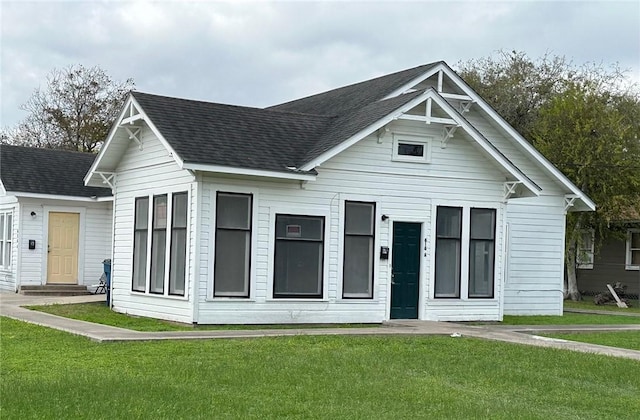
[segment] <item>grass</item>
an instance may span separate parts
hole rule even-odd
[[[166,321],[143,317],[132,316],[116,312],[109,309],[104,302],[93,302],[91,303],[69,304],[59,304],[30,306],[26,308],[69,318],[139,331],[184,331],[197,329],[204,330],[232,330],[270,329],[311,328],[345,328],[376,327],[380,324],[288,324],[266,325],[200,325],[194,326],[187,324]]]
[[[63,332],[1,318],[0,389],[2,397],[1,418],[66,418],[194,418],[307,418],[312,419],[371,418],[482,418],[503,419],[526,418],[608,419],[629,418],[640,411],[640,375],[629,374],[640,371],[640,361],[465,338],[435,337],[304,336],[252,339],[139,342],[99,344]]]
[[[544,334],[544,336],[564,339],[568,340],[615,347],[640,351],[640,331],[619,331],[617,332],[591,332],[569,333],[562,333]]]
[[[640,314],[640,309],[639,305],[638,300],[630,300],[630,308],[618,308],[616,304],[596,305],[593,301],[593,297],[589,296],[583,296],[583,301],[578,301],[564,300],[564,307],[572,309],[594,310],[607,311],[618,312],[635,313]]]
[[[632,317],[621,315],[612,315],[588,314],[565,312],[563,316],[513,316],[505,315],[502,324],[505,325],[577,325],[594,324],[598,325],[617,324],[640,324],[640,317]]]

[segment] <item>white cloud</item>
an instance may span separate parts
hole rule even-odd
[[[31,2],[3,1],[0,5],[1,27],[2,126],[15,124],[25,116],[17,110],[36,87],[45,83],[46,75],[54,68],[77,64],[102,66],[114,79],[134,78],[139,90],[160,94],[252,106],[265,106],[387,73],[442,59],[454,66],[458,61],[486,56],[499,49],[526,51],[533,58],[548,52],[569,57],[577,63],[592,61],[607,63],[619,62],[623,68],[632,68],[640,82],[640,2],[248,2],[195,1],[129,2],[122,1],[64,2]]]

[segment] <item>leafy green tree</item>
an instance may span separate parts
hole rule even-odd
[[[15,128],[2,133],[2,141],[13,144],[91,152],[97,151],[107,136],[112,125],[123,105],[127,94],[134,86],[132,78],[122,82],[115,82],[98,66],[88,68],[81,65],[75,65],[60,70],[55,68],[47,78],[47,83],[45,89],[37,88],[29,99],[21,108],[30,114]]]
[[[566,262],[567,274],[566,297],[576,300],[580,299],[576,276],[576,257],[582,237],[581,232],[586,228],[594,229],[600,242],[617,233],[611,222],[623,219],[629,211],[639,213],[640,193],[640,92],[615,65],[610,69],[591,64],[576,68],[562,57],[545,57],[535,62],[522,53],[516,52],[509,53],[501,52],[497,58],[491,57],[461,64],[461,75],[475,89],[515,128],[532,143],[596,203],[596,212],[569,213],[567,217],[566,242]]]

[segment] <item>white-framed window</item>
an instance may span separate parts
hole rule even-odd
[[[214,273],[214,297],[249,297],[249,285],[251,261],[252,202],[253,196],[249,194],[218,192],[216,199],[216,227]]]
[[[577,250],[576,261],[579,269],[593,269],[594,255],[595,231],[592,229],[584,229],[579,232],[579,236],[577,246]]]
[[[420,163],[430,163],[431,159],[431,139],[426,137],[398,134],[393,134],[393,149],[392,160],[397,161]]]
[[[139,197],[135,198],[134,225],[133,262],[132,271],[132,291],[163,295],[184,296],[185,292],[188,213],[188,192],[175,192],[171,193]]]
[[[435,285],[434,298],[494,298],[495,273],[496,209],[485,208],[438,206],[436,210],[435,265],[434,271]]]
[[[373,298],[374,247],[375,231],[375,203],[369,202],[345,201],[345,207],[343,265],[343,298]]]
[[[626,270],[640,270],[640,229],[629,229],[627,233],[626,248]]]
[[[323,298],[324,247],[324,230],[325,216],[315,216],[280,214],[276,214],[273,287],[273,298]]]
[[[12,211],[0,212],[0,268],[8,269],[11,265],[12,255]]]

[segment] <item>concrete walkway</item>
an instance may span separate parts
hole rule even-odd
[[[491,325],[475,326],[455,323],[411,320],[391,321],[374,328],[304,328],[282,329],[172,331],[162,332],[142,332],[66,318],[27,309],[21,306],[61,303],[72,303],[104,301],[105,295],[64,297],[49,297],[29,296],[2,292],[0,296],[0,315],[19,320],[87,337],[97,342],[156,340],[243,338],[307,335],[443,335],[455,337],[464,336],[533,346],[554,348],[626,358],[640,361],[640,351],[541,337],[533,334],[561,332],[602,331],[637,331],[640,341],[640,323],[633,325],[622,325],[524,326]]]

